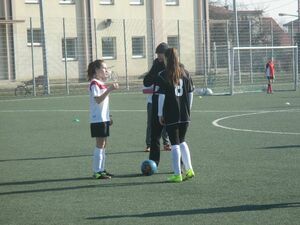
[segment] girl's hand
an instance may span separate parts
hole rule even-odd
[[[161,125],[165,125],[165,121],[163,116],[160,116],[159,119],[159,121]]]
[[[110,121],[109,125],[112,126],[113,124],[113,122],[112,115],[108,116],[110,117]]]
[[[110,91],[111,91],[115,90],[119,88],[119,84],[117,83],[112,83],[109,87]]]

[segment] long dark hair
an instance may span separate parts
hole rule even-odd
[[[87,76],[87,77],[89,81],[93,79],[96,73],[96,70],[101,68],[103,63],[104,63],[104,60],[97,59],[99,60],[96,60],[92,62],[88,65]]]
[[[166,66],[166,70],[168,81],[169,79],[170,84],[175,85],[179,84],[179,80],[182,76],[182,70],[180,66],[178,54],[176,49],[174,48],[168,48],[165,53]]]

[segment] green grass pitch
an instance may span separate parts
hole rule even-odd
[[[272,95],[257,93],[226,96],[194,97],[192,120],[187,136],[196,177],[189,181],[177,184],[167,183],[166,179],[172,173],[170,152],[162,152],[161,162],[157,174],[147,177],[141,176],[140,169],[141,162],[148,158],[148,153],[143,152],[145,145],[146,113],[146,96],[139,93],[111,93],[110,106],[114,121],[107,147],[107,169],[116,175],[112,180],[95,180],[91,178],[92,154],[95,142],[90,136],[88,116],[88,96],[48,97],[0,100],[0,107],[0,213],[0,225],[61,225],[110,224],[189,225],[193,224],[218,225],[300,225],[300,91],[276,92]]]

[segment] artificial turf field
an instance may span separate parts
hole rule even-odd
[[[0,213],[0,224],[11,225],[50,225],[119,224],[180,225],[200,224],[227,225],[255,224],[268,225],[300,225],[300,91],[276,92],[272,95],[261,93],[244,94],[229,96],[194,97],[192,120],[187,136],[187,141],[191,151],[193,165],[196,176],[193,180],[180,183],[167,183],[166,179],[171,173],[171,152],[161,152],[161,161],[157,174],[147,177],[140,175],[140,163],[149,157],[145,152],[146,104],[145,96],[138,93],[119,93],[111,94],[110,105],[114,121],[107,149],[107,169],[116,175],[112,180],[95,180],[91,178],[92,155],[95,142],[90,136],[88,116],[88,96],[49,97],[0,100]]]

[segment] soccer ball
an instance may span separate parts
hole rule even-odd
[[[142,162],[141,167],[141,171],[143,175],[148,176],[149,176],[157,172],[157,167],[156,163],[152,160],[146,160]]]

